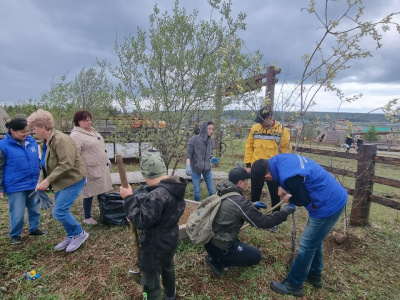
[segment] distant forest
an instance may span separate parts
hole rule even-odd
[[[389,122],[384,114],[379,114],[353,113],[339,112],[341,113],[331,112],[311,112],[306,114],[306,120],[309,122],[317,121],[318,117],[321,122],[325,122],[329,120],[347,120],[350,122],[377,123],[385,123]],[[230,110],[222,112],[225,119],[236,119],[243,120],[250,119],[250,120],[254,119],[254,113],[249,110]],[[276,111],[274,114],[275,117],[279,122],[282,118],[282,112]],[[284,118],[287,120],[294,116],[294,113],[289,112],[285,112]],[[298,116],[296,119],[301,120]]]

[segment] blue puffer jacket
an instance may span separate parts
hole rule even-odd
[[[317,163],[306,157],[296,154],[280,154],[268,160],[270,167],[271,174],[274,179],[282,188],[286,190],[285,181],[290,178],[299,175],[305,178],[304,185],[309,194],[311,201],[306,207],[309,213],[310,217],[317,218],[323,218],[331,216],[343,208],[347,201],[348,196],[346,191],[338,181],[328,172]]]
[[[37,184],[40,172],[38,150],[38,145],[33,137],[27,136],[25,143],[26,147],[24,147],[18,143],[7,133],[6,137],[0,141],[0,147],[6,157],[6,160],[4,170],[3,185],[5,193],[9,193],[30,190],[35,188]]]

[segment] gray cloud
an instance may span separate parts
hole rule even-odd
[[[0,50],[0,103],[13,103],[19,101],[25,101],[30,98],[39,99],[44,91],[49,89],[52,80],[58,81],[60,76],[68,72],[71,80],[83,67],[91,67],[96,65],[96,58],[117,62],[113,44],[118,33],[120,43],[129,33],[135,34],[137,26],[147,29],[149,16],[152,12],[155,1],[124,0],[108,1],[105,0],[65,1],[46,0],[32,1],[12,0],[0,2],[0,39],[2,43]],[[260,49],[268,62],[274,62],[282,68],[281,79],[293,80],[299,79],[303,65],[300,57],[305,53],[310,52],[321,35],[316,18],[301,9],[307,7],[308,0],[287,0],[275,1],[253,0],[251,1],[234,1],[233,12],[244,11],[247,15],[247,30],[239,34],[245,40],[247,49],[252,52]],[[338,77],[338,82],[347,83],[351,81],[359,83],[400,83],[399,65],[400,55],[398,48],[400,38],[398,33],[393,32],[383,39],[384,47],[376,52],[372,39],[365,41],[364,46],[373,51],[373,58],[354,63],[351,68]],[[386,0],[384,5],[379,1],[365,0],[366,18],[374,19],[398,8],[397,0]],[[200,10],[200,18],[209,18],[210,10],[205,0],[180,0],[190,13],[194,7]],[[172,9],[173,1],[157,1],[161,11]],[[333,13],[339,9],[335,7]]]

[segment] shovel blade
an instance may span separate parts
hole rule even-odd
[[[135,282],[140,285],[141,277],[141,276],[140,272],[136,272],[136,271],[129,270],[129,273]]]

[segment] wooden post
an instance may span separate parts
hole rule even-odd
[[[273,111],[274,105],[274,97],[275,85],[278,81],[278,78],[277,80],[276,75],[280,73],[282,71],[279,69],[275,69],[274,66],[270,66],[267,70],[266,85],[266,98],[270,100],[269,101],[270,110]]]
[[[114,162],[118,161],[115,159],[117,159],[116,154],[117,156],[117,132],[114,132],[114,139],[113,143],[114,153]]]
[[[353,196],[353,201],[350,219],[350,225],[356,226],[367,225],[369,217],[370,207],[371,202],[369,198],[373,191],[373,183],[372,176],[374,175],[375,167],[375,163],[374,159],[377,153],[377,145],[365,144],[360,146],[360,148],[357,166],[356,180],[355,185],[355,190]]]
[[[215,96],[215,117],[213,121],[214,121],[214,132],[215,150],[216,156],[221,157],[221,144],[222,140],[221,131],[221,127],[223,111],[222,100],[221,87],[218,87],[217,91],[218,91]]]

